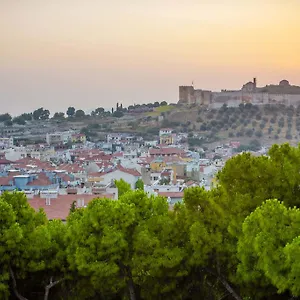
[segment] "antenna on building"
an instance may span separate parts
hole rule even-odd
[[[192,87],[194,87],[194,81],[192,81]]]

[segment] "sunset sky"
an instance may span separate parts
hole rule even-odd
[[[300,85],[300,0],[184,0],[51,0],[0,0],[0,89],[1,105],[0,113],[9,112],[16,114],[42,107],[55,111],[65,111],[69,105],[86,110],[98,107],[110,108],[120,101],[126,106],[131,104],[159,101],[178,102],[178,85],[190,85],[193,80],[196,88],[219,90],[224,88],[231,89],[239,89],[244,83],[257,76],[259,86],[278,82],[282,79],[287,79],[293,84]]]

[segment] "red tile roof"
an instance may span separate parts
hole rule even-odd
[[[139,158],[140,164],[149,164],[156,158],[150,157],[143,157],[141,158],[142,157]]]
[[[65,182],[72,181],[70,176],[67,174],[59,174],[58,177],[61,178],[62,181]]]
[[[63,170],[69,173],[78,173],[84,171],[84,167],[81,165],[77,164],[73,163],[75,164],[64,164],[60,165],[55,169],[59,170]]]
[[[12,164],[12,162],[4,158],[1,158],[0,161],[0,165],[5,165]]]
[[[170,176],[171,174],[171,172],[169,171],[164,171],[160,174],[163,176]]]
[[[115,152],[115,154],[114,152],[112,156],[115,157],[123,157],[124,156],[123,152]]]
[[[130,174],[134,176],[141,176],[141,173],[135,169],[131,169],[125,168],[120,165],[119,166],[118,164],[117,169],[125,173]]]
[[[191,186],[195,184],[196,184],[196,182],[192,180],[188,181],[184,184],[187,186]]]
[[[85,194],[81,195],[59,195],[57,199],[51,199],[51,205],[46,205],[46,200],[42,198],[38,197],[33,198],[28,200],[29,204],[36,210],[39,210],[39,208],[43,208],[46,214],[48,219],[60,219],[65,220],[69,214],[70,208],[73,201],[80,199],[84,199],[84,205],[88,204],[92,199],[97,198],[108,198],[113,199],[114,195],[106,193],[107,194],[96,195],[98,196]]]
[[[39,169],[50,170],[54,170],[54,167],[48,162],[44,162],[37,159],[27,157],[20,160],[18,160],[13,163],[15,167],[26,169],[28,165],[37,166],[35,167]]]
[[[13,185],[9,182],[12,181],[13,181],[13,176],[9,176],[7,177],[0,177],[0,186],[11,186]]]

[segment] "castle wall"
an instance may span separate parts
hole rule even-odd
[[[195,102],[194,95],[194,87],[192,86],[180,86],[179,89],[179,101],[186,104],[190,104]]]
[[[193,86],[179,86],[179,99],[181,103],[189,104],[208,105],[213,108],[219,108],[226,104],[230,107],[236,107],[243,103],[251,103],[257,105],[270,104],[274,104],[278,103],[280,104],[297,106],[300,105],[300,94],[295,93],[291,94],[283,93],[278,90],[278,93],[271,93],[265,90],[271,86],[268,86],[263,89],[261,88],[253,89],[253,83],[249,82],[251,83],[246,84],[242,90],[230,91],[212,92],[199,89],[195,90]],[[293,86],[293,92],[295,89]],[[277,89],[279,87],[275,86]],[[283,88],[279,86],[282,89]]]

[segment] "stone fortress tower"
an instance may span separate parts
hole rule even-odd
[[[242,103],[263,104],[277,103],[296,106],[300,105],[300,86],[290,85],[289,81],[285,80],[281,80],[278,85],[271,84],[264,87],[258,87],[256,77],[253,80],[244,84],[240,90],[228,90],[224,89],[219,92],[215,92],[199,89],[194,89],[194,85],[188,86],[179,86],[179,104],[192,105],[204,105],[213,108],[218,108],[225,104],[234,107]]]

